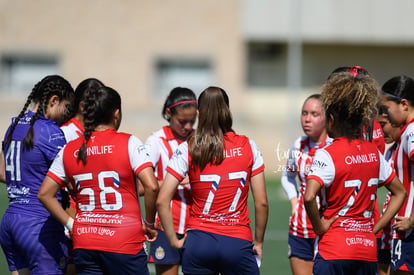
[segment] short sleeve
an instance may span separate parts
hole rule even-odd
[[[264,161],[261,153],[255,142],[251,139],[249,139],[253,155],[253,161],[252,172],[252,176],[258,174],[264,170]]]
[[[414,125],[412,124],[411,124],[407,127],[406,131],[407,133],[403,135],[405,135],[407,139],[407,142],[403,143],[408,147],[403,149],[407,150],[406,151],[410,159],[411,159],[414,154]]]
[[[314,179],[318,181],[321,185],[327,187],[331,185],[335,176],[335,166],[333,161],[331,157],[327,151],[323,149],[317,150],[308,175],[308,179]]]
[[[181,181],[186,175],[188,171],[189,167],[188,152],[188,143],[186,142],[182,142],[184,143],[180,144],[169,161],[167,167],[167,171]]]
[[[43,153],[51,163],[55,158],[58,153],[63,147],[66,143],[66,139],[63,132],[54,122],[50,121],[45,121],[43,120],[38,122],[44,122],[40,124],[35,123],[35,128],[38,124],[39,128],[35,130],[38,136],[37,138],[35,134],[35,139],[37,139],[38,147]]]
[[[379,182],[379,186],[386,184],[394,178],[395,174],[395,172],[393,168],[392,169],[392,164],[386,160],[384,156],[379,152],[380,160],[380,165]]]
[[[65,185],[63,184],[69,182],[69,179],[68,179],[65,171],[63,162],[63,158],[65,147],[59,151],[54,160],[47,174],[47,175],[51,177],[61,185]]]
[[[150,160],[151,161],[153,166],[156,167],[161,154],[160,152],[159,141],[159,137],[157,137],[157,136],[153,134],[149,136],[145,143],[146,146],[149,154]]]
[[[143,169],[147,167],[152,165],[150,158],[150,153],[149,155],[148,149],[137,137],[133,136],[132,135],[129,139],[128,146],[128,150],[130,158],[130,164],[136,175]]]

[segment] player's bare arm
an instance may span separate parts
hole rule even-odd
[[[173,222],[173,218],[171,210],[171,205],[170,203],[174,195],[179,184],[179,180],[169,173],[168,172],[164,180],[164,183],[161,188],[156,202],[158,213],[160,217],[163,228],[167,238],[171,246],[178,249],[182,247],[184,242],[185,238],[178,240],[175,231]]]
[[[315,234],[321,235],[327,231],[331,225],[339,216],[335,216],[327,221],[324,217],[320,218],[319,211],[316,200],[316,196],[321,188],[320,184],[316,180],[312,179],[307,179],[307,187],[304,196],[304,204],[308,215],[314,229]]]

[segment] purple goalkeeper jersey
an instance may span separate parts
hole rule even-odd
[[[6,181],[9,200],[9,206],[7,210],[10,213],[26,214],[44,217],[50,216],[49,212],[46,210],[37,198],[37,195],[41,184],[50,166],[58,152],[65,145],[66,141],[62,131],[55,122],[42,116],[35,123],[33,127],[34,134],[33,147],[29,149],[25,148],[23,141],[27,133],[30,126],[30,120],[35,113],[28,111],[20,120],[13,133],[11,142],[6,145],[5,141],[10,130],[10,126],[7,131],[3,143],[3,151],[5,156],[6,176]],[[60,193],[58,193],[58,198],[60,201]]]

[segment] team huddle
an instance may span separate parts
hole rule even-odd
[[[288,245],[292,274],[414,274],[414,245],[412,231],[414,223],[412,183],[414,130],[412,122],[414,117],[414,80],[404,75],[393,77],[380,87],[367,70],[355,65],[355,67],[339,67],[331,73],[322,88],[321,94],[315,94],[308,97],[302,106],[301,123],[305,135],[297,139],[293,146],[281,179],[282,186],[291,202],[292,214],[290,219]],[[383,206],[379,207],[376,193],[378,188],[384,186],[389,190]],[[300,183],[300,190],[296,192],[296,178]]]
[[[2,147],[0,179],[6,183],[10,203],[4,214],[0,229],[0,242],[12,274],[149,274],[148,261],[154,262],[157,274],[178,274],[180,264],[184,274],[260,274],[258,262],[262,259],[264,235],[268,216],[268,206],[264,175],[264,164],[262,156],[254,141],[233,131],[228,94],[219,87],[208,87],[197,98],[191,89],[180,87],[172,89],[165,101],[162,113],[168,124],[152,134],[145,142],[130,134],[118,131],[122,119],[121,98],[118,92],[94,78],[85,79],[73,90],[68,81],[58,75],[49,75],[35,85],[19,115],[12,122],[5,135]],[[253,237],[247,204],[249,191],[253,196],[255,203],[255,225]],[[198,118],[198,128],[192,128]],[[146,244],[150,244],[149,254]]]
[[[234,132],[227,92],[220,87],[208,86],[197,98],[192,90],[181,86],[172,89],[165,100],[161,115],[169,123],[152,134],[143,142],[133,135],[118,131],[122,120],[121,97],[117,91],[95,78],[84,79],[75,89],[61,76],[51,74],[35,85],[20,113],[13,119],[4,137],[0,162],[0,180],[6,183],[9,201],[0,226],[0,242],[12,274],[149,274],[148,262],[154,263],[156,274],[178,274],[180,266],[183,274],[260,274],[264,238],[269,212],[264,173],[265,165],[258,146],[251,138]],[[412,230],[414,226],[412,179],[414,147],[414,80],[405,76],[393,77],[380,88],[372,76],[362,67],[340,67],[330,74],[320,93],[309,96],[302,107],[301,122],[305,135],[295,141],[280,181],[292,205],[288,243],[292,274],[414,274],[414,246]],[[387,198],[380,212],[376,194],[379,187],[388,188]],[[250,192],[253,198],[254,228],[251,228],[247,201]],[[300,180],[300,191],[296,189],[296,178]]]

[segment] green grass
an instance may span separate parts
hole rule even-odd
[[[282,190],[279,180],[274,178],[267,178],[266,182],[269,204],[269,216],[265,238],[263,259],[261,269],[261,274],[266,275],[291,274],[289,262],[287,255],[288,221],[290,213],[290,205]],[[5,185],[3,183],[0,187],[0,214],[2,215],[7,207],[8,202]],[[7,264],[3,253],[0,248],[0,274],[9,274]],[[378,195],[380,204],[381,206],[385,196],[385,188],[381,188]],[[250,212],[251,216],[254,215],[254,211],[252,207],[250,207]],[[249,205],[252,205],[252,200],[250,195]],[[252,228],[254,228],[254,219],[252,219]]]
[[[265,237],[263,252],[263,257],[261,269],[261,274],[267,275],[276,274],[291,274],[289,262],[287,255],[288,249],[287,245],[289,221],[289,217],[291,212],[290,208],[290,204],[282,190],[279,180],[271,179],[267,179],[266,182],[269,205],[269,214],[267,227]],[[250,206],[250,215],[252,218],[252,228],[254,228],[254,208]],[[252,196],[250,196],[250,205],[252,205]]]

